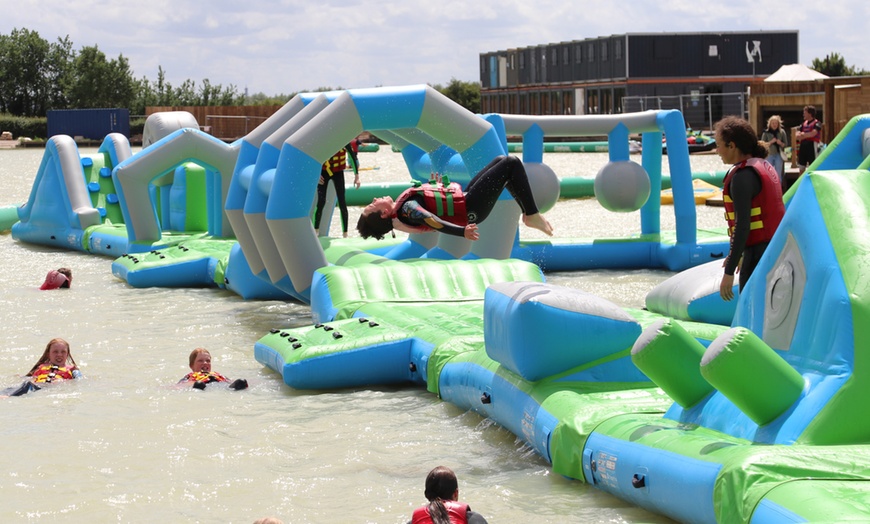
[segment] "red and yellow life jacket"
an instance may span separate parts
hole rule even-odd
[[[423,195],[423,208],[445,221],[461,226],[468,226],[468,220],[465,202],[465,196],[460,185],[456,183],[449,183],[446,187],[441,183],[430,182],[417,185],[404,191],[398,196],[396,209],[400,209],[406,201],[416,195]]]
[[[31,381],[35,383],[50,383],[57,380],[71,380],[74,378],[72,369],[50,364],[43,364],[31,373]]]
[[[747,241],[747,246],[769,241],[772,237],[781,221],[784,214],[784,207],[782,199],[782,192],[779,178],[774,168],[762,158],[751,158],[732,167],[727,174],[723,182],[723,200],[729,236],[733,236],[733,232],[736,224],[733,200],[730,196],[730,187],[733,176],[738,170],[747,167],[753,168],[758,175],[762,185],[761,191],[752,199],[751,204],[750,233]]]
[[[467,514],[470,507],[466,504],[455,501],[442,501],[447,510],[451,524],[467,524]],[[432,520],[428,510],[428,504],[414,510],[412,518],[412,524],[431,524]]]
[[[188,381],[209,383],[216,382],[227,382],[230,380],[217,372],[212,371],[208,373],[202,372],[189,373],[180,381],[183,382]]]
[[[335,173],[342,172],[347,168],[347,151],[343,148],[323,164],[323,169],[327,171],[331,175]]]

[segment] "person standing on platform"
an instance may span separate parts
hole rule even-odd
[[[341,216],[341,225],[343,237],[348,238],[348,210],[346,201],[344,172],[349,163],[354,173],[354,187],[360,188],[359,165],[357,153],[360,141],[356,138],[348,144],[323,164],[317,188],[317,201],[314,216],[314,229],[319,230],[322,216],[326,202],[328,183],[332,181]]]
[[[733,287],[735,273],[739,271],[739,290],[743,289],[767,247],[783,217],[784,211],[780,181],[773,167],[764,159],[767,155],[766,143],[757,140],[756,132],[746,120],[731,115],[718,122],[715,127],[717,151],[723,162],[732,166],[728,171],[723,182],[723,198],[730,242],[729,252],[723,264],[724,274],[720,284],[720,295],[727,302],[734,298]]]

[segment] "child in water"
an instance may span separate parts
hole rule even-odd
[[[237,379],[231,382],[230,379],[211,369],[211,356],[207,349],[199,347],[193,350],[189,356],[189,364],[191,371],[180,380],[178,384],[185,383],[189,383],[194,389],[205,389],[208,384],[216,382],[229,382],[229,389],[238,390],[247,388],[249,383],[244,379]]]
[[[71,287],[72,277],[72,270],[64,267],[49,271],[43,283],[40,287],[40,290],[67,289]]]
[[[53,338],[47,345],[41,357],[26,375],[29,379],[16,388],[12,388],[4,392],[4,396],[20,396],[40,389],[47,384],[81,378],[82,374],[71,355],[69,343],[61,338]]]
[[[413,512],[412,519],[408,524],[451,524],[455,522],[464,522],[468,524],[487,524],[486,519],[479,514],[472,511],[469,505],[459,501],[458,481],[454,472],[446,466],[438,466],[429,472],[426,479],[424,494],[429,503],[418,508]]]

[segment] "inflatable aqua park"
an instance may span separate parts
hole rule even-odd
[[[870,251],[863,236],[869,224],[870,116],[855,117],[787,194],[786,216],[750,281],[729,311],[710,291],[710,280],[693,278],[688,271],[708,271],[727,250],[727,236],[698,232],[687,146],[680,140],[668,152],[677,231],[661,232],[662,135],[684,134],[682,114],[672,110],[616,115],[549,117],[471,114],[427,85],[300,94],[247,136],[229,145],[201,132],[186,113],[156,115],[143,151],[133,154],[124,138],[111,134],[94,156],[81,156],[70,137],[51,137],[28,201],[20,207],[12,233],[18,240],[116,257],[111,271],[132,286],[221,286],[247,298],[272,297],[309,303],[313,314],[311,326],[273,329],[254,345],[255,358],[297,389],[327,389],[385,384],[417,385],[464,409],[474,410],[513,432],[563,474],[681,522],[789,522],[862,520],[870,513],[870,421],[860,413],[870,385],[863,369]],[[507,194],[480,229],[483,240],[473,243],[447,235],[415,234],[389,242],[369,243],[318,236],[310,217],[321,163],[364,130],[400,150],[412,179],[425,183],[434,171],[462,184],[495,156],[507,154],[506,136],[522,136],[523,160],[541,210],[558,205],[559,179],[542,161],[544,137],[608,136],[608,160],[594,180],[595,199],[608,211],[640,211],[640,231],[625,239],[526,241],[518,236],[519,208]],[[681,271],[648,298],[646,309],[625,309],[591,294],[546,283],[544,271],[595,267],[660,268]],[[629,135],[641,135],[644,145],[639,164],[629,158]]]
[[[728,316],[711,305],[712,290],[709,267],[692,268],[663,283],[643,310],[625,309],[582,291],[547,284],[539,268],[521,260],[415,261],[392,272],[395,261],[351,267],[331,266],[316,270],[310,291],[314,325],[290,329],[276,328],[255,343],[255,359],[281,374],[286,384],[297,389],[328,389],[383,384],[418,385],[461,408],[475,411],[510,430],[552,464],[553,472],[590,484],[617,497],[683,523],[769,523],[866,521],[870,512],[870,415],[863,415],[870,382],[864,367],[870,342],[864,338],[870,317],[870,246],[865,238],[870,222],[870,114],[854,118],[786,195],[787,213],[762,260]]]
[[[300,94],[241,140],[228,145],[201,131],[190,113],[157,113],[147,119],[142,151],[133,154],[123,135],[108,135],[96,155],[80,155],[71,137],[51,137],[29,199],[20,209],[11,233],[17,240],[115,257],[113,273],[133,286],[214,286],[228,289],[246,298],[294,298],[308,303],[312,272],[326,265],[368,263],[371,256],[393,260],[417,258],[449,259],[512,258],[532,260],[546,271],[612,267],[684,269],[723,256],[728,240],[722,231],[697,230],[688,150],[674,150],[669,157],[670,174],[663,174],[661,148],[644,150],[639,163],[631,160],[629,134],[658,145],[665,133],[684,132],[679,111],[656,111],[619,115],[529,117],[513,115],[474,115],[426,85]],[[495,156],[507,153],[507,136],[522,136],[524,163],[541,210],[555,205],[562,185],[553,170],[542,162],[545,137],[608,136],[608,157],[594,181],[594,195],[606,210],[618,212],[641,211],[639,230],[626,238],[526,240],[518,236],[519,209],[506,192],[494,211],[494,219],[481,224],[482,241],[474,242],[432,233],[411,235],[392,244],[329,240],[326,231],[315,232],[310,223],[319,166],[334,151],[365,130],[402,152],[411,179],[424,183],[434,171],[462,184]],[[676,232],[661,231],[658,195],[666,181],[672,185]],[[348,250],[369,254],[348,258]]]

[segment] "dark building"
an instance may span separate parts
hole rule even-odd
[[[608,114],[657,109],[681,109],[689,125],[697,129],[706,128],[725,114],[746,115],[746,87],[755,80],[768,76],[785,64],[798,63],[798,30],[703,33],[633,33],[482,53],[480,57],[481,112],[536,115],[559,114]]]

